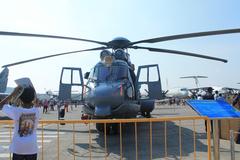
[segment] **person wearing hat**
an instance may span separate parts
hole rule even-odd
[[[203,100],[214,100],[213,88],[212,87],[208,87],[207,90],[206,94],[203,96]]]
[[[34,106],[33,101],[34,103],[35,97],[36,96],[35,89],[31,86],[26,87],[18,86],[17,86],[12,93],[0,102],[0,108],[4,114],[5,114],[14,121],[14,132],[11,145],[10,145],[9,149],[12,154],[13,152],[13,155],[12,160],[37,160],[38,147],[37,142],[37,136],[36,132],[38,124],[38,122],[40,118],[40,112],[38,108]],[[15,101],[17,101],[17,106],[15,102]],[[10,103],[12,104],[14,105],[10,105]]]
[[[105,57],[108,56],[112,56],[112,53],[108,50],[104,50],[100,52],[100,59],[103,63]]]

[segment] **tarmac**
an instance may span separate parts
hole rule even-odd
[[[121,159],[128,160],[137,159],[141,160],[152,159],[160,160],[161,159],[167,159],[171,160],[180,159],[192,160],[193,159],[207,159],[207,142],[204,121],[194,121],[171,121],[166,123],[162,122],[155,122],[151,125],[148,123],[137,123],[137,140],[135,136],[136,126],[133,124],[123,124],[121,130],[122,130],[121,134],[113,134],[105,136],[96,131],[94,124],[78,124],[74,125],[70,124],[64,125],[59,125],[59,134],[56,124],[44,124],[43,133],[40,125],[38,133],[40,138],[38,139],[39,149],[38,159],[40,160],[44,159],[48,160],[63,159],[72,159],[76,160],[91,159],[112,159],[110,160]],[[189,106],[165,105],[161,105],[157,104],[152,114],[153,118],[162,117],[193,116],[199,116]],[[9,132],[10,127],[7,125],[0,125],[0,160],[7,159],[10,155],[7,148],[10,142],[6,140],[10,139]],[[231,159],[230,142],[227,140],[220,139],[220,159]],[[66,112],[65,116],[65,120],[79,120],[81,117],[81,106],[77,106],[76,109],[73,105],[72,110],[69,106],[69,112]],[[42,114],[42,120],[58,120],[57,110]],[[240,156],[240,145],[235,143],[235,159]],[[41,138],[40,140],[42,134],[44,134],[43,145]],[[0,118],[4,118],[4,116],[0,111]],[[151,133],[152,138],[149,137]]]

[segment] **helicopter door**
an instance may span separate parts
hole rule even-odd
[[[137,93],[139,99],[147,99],[145,100],[154,99],[162,99],[163,97],[160,77],[159,68],[157,64],[152,64],[154,65],[147,65],[139,66],[138,69],[136,81],[136,85]]]
[[[79,101],[83,100],[83,89],[84,83],[81,68],[75,68],[67,67],[63,67],[62,70],[60,80],[59,91],[59,95],[58,99],[60,100],[67,101],[71,100],[72,101]]]

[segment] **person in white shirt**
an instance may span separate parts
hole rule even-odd
[[[40,113],[38,108],[34,106],[33,102],[35,98],[36,92],[35,94],[35,90],[33,87],[29,87],[25,88],[19,86],[15,88],[15,89],[11,94],[0,102],[0,110],[2,107],[2,112],[4,113],[9,117],[14,120],[14,132],[12,140],[12,142],[9,148],[11,153],[13,153],[13,155],[12,160],[37,160],[38,147],[37,142],[37,136],[36,132],[38,124],[38,122],[40,118]],[[19,103],[20,101],[20,106],[12,105],[8,104],[12,98],[16,100],[16,96]]]
[[[219,93],[216,89],[214,96],[214,100],[217,100],[219,96]]]

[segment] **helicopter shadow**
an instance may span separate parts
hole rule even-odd
[[[165,122],[153,122],[152,126],[147,122],[145,123],[138,123],[135,125],[134,123],[122,124],[121,130],[122,130],[121,134],[109,135],[106,136],[106,140],[104,134],[97,134],[93,137],[91,146],[88,144],[80,143],[76,144],[79,148],[83,148],[88,151],[90,146],[91,150],[91,154],[92,158],[104,158],[105,156],[109,159],[150,159],[163,158],[167,157],[171,159],[181,159],[181,157],[192,156],[194,155],[194,151],[195,149],[196,156],[207,153],[207,145],[201,142],[207,139],[206,133],[195,133],[195,143],[193,138],[194,132],[190,129],[185,127],[181,127],[181,134],[179,131],[179,126],[172,122],[167,122],[166,125],[167,130],[167,134],[165,135]],[[150,127],[153,129],[150,132]],[[137,133],[134,133],[136,129]],[[181,135],[181,140],[179,138]]]

